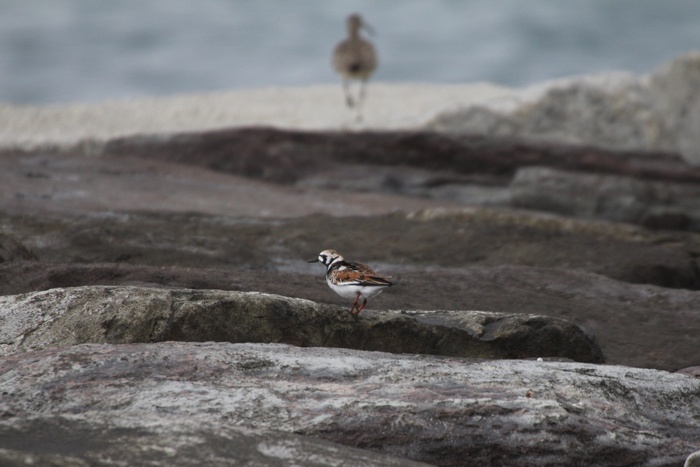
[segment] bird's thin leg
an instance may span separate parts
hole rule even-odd
[[[358,98],[356,105],[356,112],[357,110],[356,120],[358,123],[363,121],[362,109],[365,98],[366,92],[367,80],[363,79],[360,83]]]
[[[350,86],[350,80],[344,77],[343,82],[343,89],[345,94],[346,100],[346,104],[349,108],[353,108],[355,106],[355,102],[352,96]]]
[[[350,313],[353,315],[357,314],[353,311],[356,309],[357,309],[357,303],[359,299],[360,295],[360,294],[359,290],[356,295],[356,297],[351,308]]]
[[[367,78],[361,80],[358,98],[358,107],[361,107],[364,101],[366,93],[367,82]]]
[[[365,307],[367,303],[367,299],[364,299],[362,305],[358,308],[357,309],[356,314],[359,314]]]

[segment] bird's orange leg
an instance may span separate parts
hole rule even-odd
[[[356,295],[356,297],[351,308],[350,312],[352,315],[356,315],[357,314],[353,311],[357,309],[358,305],[358,301],[360,296],[360,292],[358,291]],[[359,314],[359,309],[358,312]]]
[[[357,310],[355,314],[355,315],[359,315],[359,314],[365,307],[367,303],[367,301],[368,300],[364,299],[362,305],[359,307],[355,309]],[[358,297],[359,299],[359,294]]]

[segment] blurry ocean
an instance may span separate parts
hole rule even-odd
[[[695,0],[408,0],[397,1],[283,0],[0,0],[0,102],[23,104],[63,103],[278,86],[298,86],[338,82],[329,65],[332,46],[344,36],[344,16],[359,11],[373,27],[381,62],[375,80],[444,83],[486,81],[517,86],[562,76],[609,70],[648,72],[683,52],[700,49],[700,2]]]

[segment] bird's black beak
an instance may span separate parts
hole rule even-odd
[[[318,258],[308,261],[308,263],[314,263],[319,262],[319,259]]]

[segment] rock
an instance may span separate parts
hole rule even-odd
[[[648,77],[649,93],[655,101],[655,111],[665,119],[664,130],[670,140],[669,148],[673,148],[673,152],[678,152],[694,164],[700,163],[700,148],[697,129],[700,128],[700,95],[697,88],[700,83],[700,53],[696,52],[684,56],[670,62]]]
[[[4,217],[4,225],[34,251],[41,260],[0,263],[0,294],[16,294],[53,288],[89,285],[129,285],[262,292],[345,306],[350,306],[324,284],[322,268],[305,263],[323,248],[335,247],[347,255],[368,263],[400,284],[370,302],[368,310],[486,310],[510,314],[521,313],[558,317],[580,325],[595,335],[609,363],[673,370],[697,364],[694,335],[700,332],[700,323],[696,311],[700,306],[697,292],[638,284],[647,283],[696,286],[693,277],[700,248],[697,235],[678,232],[654,232],[628,225],[576,220],[530,212],[467,208],[434,210],[375,217],[343,217],[313,216],[290,220],[245,219],[178,213],[117,213],[74,217],[38,216]],[[357,238],[375,238],[372,242],[357,242]]]
[[[15,296],[0,297],[0,352],[5,355],[27,350],[87,343],[140,343],[170,341],[281,342],[302,346],[339,347],[395,352],[488,358],[564,357],[587,362],[603,362],[603,355],[593,337],[571,323],[553,318],[523,314],[510,315],[475,311],[450,311],[365,312],[357,321],[343,309],[309,301],[261,293],[92,286],[69,289],[58,289]]]
[[[0,360],[0,448],[0,455],[59,455],[78,459],[105,458],[108,453],[126,461],[141,453],[166,462],[183,448],[183,460],[207,450],[221,462],[240,462],[248,458],[266,460],[274,454],[295,457],[319,451],[326,456],[342,456],[346,452],[321,442],[317,438],[351,447],[438,465],[464,465],[464,458],[477,465],[630,465],[679,465],[695,447],[700,433],[696,418],[700,411],[700,380],[661,371],[554,361],[477,361],[420,355],[398,355],[342,349],[292,347],[288,345],[167,342],[158,344],[86,345],[17,354]],[[61,445],[43,444],[57,424],[72,442]],[[354,459],[377,463],[383,459],[353,450]],[[116,434],[124,434],[127,441],[141,433],[145,440],[115,444]],[[90,455],[80,440],[91,434]],[[283,434],[269,436],[270,429]]]
[[[266,183],[225,173],[216,173],[206,168],[159,160],[129,157],[88,157],[79,150],[72,152],[38,150],[37,152],[0,152],[0,208],[4,214],[48,219],[73,215],[86,215],[95,217],[118,216],[134,211],[145,211],[153,213],[201,213],[231,217],[251,217],[258,218],[295,217],[318,213],[338,215],[361,215],[390,213],[396,210],[414,210],[446,204],[425,199],[363,193],[349,193],[340,200],[317,191],[303,191],[295,187]],[[49,239],[53,232],[50,228],[45,234]],[[208,160],[204,154],[199,154],[203,160]]]
[[[106,466],[129,465],[170,466],[214,465],[279,466],[295,465],[314,466],[343,465],[358,466],[427,466],[425,464],[337,444],[320,439],[272,430],[259,430],[218,422],[203,422],[196,426],[167,415],[159,415],[155,411],[145,416],[146,423],[125,427],[105,421],[95,421],[61,415],[24,418],[0,425],[0,465],[45,465],[70,467],[81,466]]]
[[[683,374],[697,378],[700,378],[700,366],[694,366],[692,367],[684,368],[677,371],[679,373]]]
[[[691,163],[700,163],[700,146],[697,131],[700,125],[700,53],[690,53],[677,59],[648,76],[637,76],[621,73],[563,79],[534,86],[509,99],[502,99],[486,105],[470,106],[444,111],[426,126],[429,129],[452,134],[484,135],[573,144],[593,145],[608,149],[681,153]]]
[[[494,135],[474,136],[426,131],[401,131],[313,132],[274,128],[233,128],[221,130],[181,134],[116,138],[105,143],[100,152],[101,157],[125,159],[138,158],[202,166],[217,171],[280,183],[317,187],[358,188],[351,182],[357,177],[373,182],[375,189],[397,189],[396,182],[408,189],[418,186],[435,186],[456,181],[469,181],[482,184],[505,183],[520,167],[545,166],[562,169],[634,176],[645,179],[685,182],[700,182],[700,168],[690,165],[675,153],[663,152],[606,150],[596,146],[596,141],[583,145],[561,144],[517,138],[500,138]],[[80,147],[59,150],[63,156],[81,154]],[[366,189],[372,186],[366,182],[361,188]]]
[[[493,105],[467,107],[455,110],[447,110],[437,116],[427,128],[451,134],[488,135],[492,137],[511,137],[571,144],[591,144],[608,149],[629,150],[651,150],[668,149],[662,145],[650,145],[664,128],[651,111],[653,104],[639,78],[631,74],[619,73],[607,73],[601,75],[569,78],[538,85],[524,90],[514,99]]]
[[[630,177],[563,171],[550,168],[540,168],[532,167],[519,170],[511,183],[511,202],[514,207],[553,212],[579,218],[602,219],[644,225],[648,227],[666,229],[679,228],[696,231],[700,229],[700,184],[667,183],[636,179]]]
[[[4,234],[0,231],[0,263],[25,260],[37,260],[36,256],[16,239],[9,235]]]
[[[697,447],[699,390],[693,367],[672,375],[658,371],[551,361],[467,361],[457,357],[570,359],[639,366],[675,370],[697,364],[697,336],[700,332],[700,244],[697,199],[700,170],[682,159],[698,163],[700,53],[680,58],[650,76],[614,75],[563,80],[520,91],[481,86],[478,93],[455,99],[456,89],[377,87],[369,128],[386,131],[331,131],[342,126],[322,110],[324,92],[315,89],[246,95],[248,103],[275,102],[250,119],[235,112],[255,107],[214,96],[38,109],[0,106],[8,125],[0,129],[0,295],[0,443],[0,464],[123,465],[146,461],[154,463],[331,464],[351,460],[357,465],[406,465],[406,458],[439,464],[562,465],[678,465]],[[348,305],[325,286],[322,272],[304,262],[329,246],[389,274],[398,285],[373,301],[357,322],[347,315]],[[292,122],[284,128],[243,128],[249,124]],[[287,343],[310,348],[223,342]],[[495,206],[499,209],[463,208],[460,203]],[[558,212],[577,220],[531,210]],[[389,356],[375,351],[418,354]],[[411,104],[400,97],[411,91]]]
[[[28,211],[73,212],[143,209],[142,200],[148,198],[148,211],[199,212],[230,216],[285,217],[306,215],[319,212],[335,215],[382,214],[398,210],[414,210],[460,203],[507,207],[510,201],[509,184],[514,175],[520,184],[523,174],[540,167],[586,174],[615,175],[633,187],[657,186],[659,212],[650,211],[643,225],[696,228],[688,216],[694,214],[694,184],[700,183],[700,168],[690,166],[675,155],[661,153],[617,152],[591,148],[507,140],[456,137],[425,132],[399,132],[317,133],[261,128],[223,130],[191,134],[117,139],[106,143],[99,157],[84,157],[78,148],[24,154],[8,152],[0,157],[0,191],[8,201],[4,209],[22,214]],[[259,184],[249,178],[263,179],[274,184]],[[663,205],[669,195],[671,206]],[[346,193],[341,198],[337,194],[338,189]]]
[[[515,266],[472,266],[461,268],[390,268],[398,285],[370,302],[367,311],[384,309],[403,310],[420,309],[447,310],[470,309],[552,316],[575,323],[596,335],[608,363],[640,367],[673,370],[697,364],[695,335],[700,333],[697,311],[700,307],[700,295],[694,291],[624,283],[599,275],[569,270]],[[205,269],[174,267],[165,268],[125,264],[56,264],[20,262],[0,265],[0,283],[3,287],[44,289],[98,284],[180,288],[217,289],[244,291],[256,290],[267,293],[299,297],[317,302],[341,305],[344,313],[347,303],[327,288],[321,272],[276,270]]]
[[[695,289],[700,288],[700,280],[695,259],[700,253],[700,237],[687,234],[658,234],[621,225],[595,224],[533,213],[470,208],[466,209],[434,209],[372,217],[345,217],[313,216],[291,219],[243,219],[187,213],[105,213],[98,215],[32,218],[7,216],[6,223],[44,263],[127,263],[147,266],[299,271],[302,266],[307,274],[313,270],[302,265],[324,248],[331,247],[375,263],[385,263],[395,270],[406,265],[457,268],[475,266],[514,265],[578,270],[597,273],[622,281]],[[373,242],[357,242],[356,238],[375,238]],[[377,239],[377,232],[387,232]]]
[[[606,149],[679,153],[694,164],[700,162],[700,154],[697,130],[700,126],[700,53],[695,52],[679,57],[651,74],[644,76],[615,72],[556,80],[521,89],[509,89],[483,83],[433,86],[377,83],[373,88],[373,96],[366,111],[366,125],[354,129],[434,131],[448,134],[511,138],[602,147]],[[336,131],[348,128],[347,116],[336,103],[337,89],[334,85],[295,89],[248,90],[239,92],[91,104],[40,107],[0,106],[0,114],[8,124],[0,129],[0,147],[11,149],[28,149],[75,146],[90,154],[100,154],[106,142],[118,138],[145,135],[168,135],[232,128],[264,126],[297,130]]]

